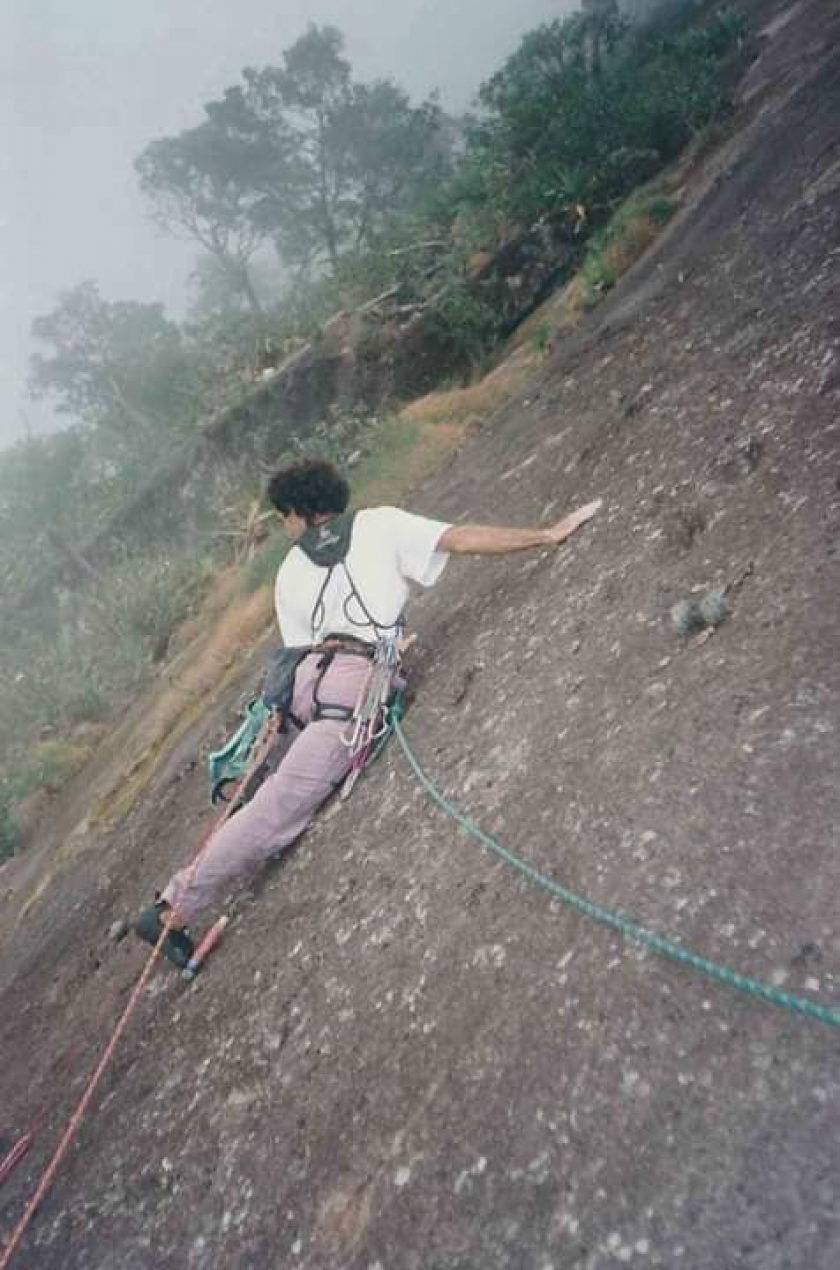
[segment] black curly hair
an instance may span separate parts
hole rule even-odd
[[[349,484],[333,464],[325,460],[313,458],[304,458],[282,468],[271,477],[267,487],[267,498],[274,508],[284,515],[294,512],[311,524],[316,516],[339,514],[347,508],[350,495]]]

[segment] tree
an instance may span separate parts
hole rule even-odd
[[[343,208],[352,251],[359,252],[371,247],[382,229],[417,205],[428,191],[448,173],[451,158],[442,110],[434,99],[429,99],[418,108],[412,107],[406,94],[391,81],[379,81],[371,85],[354,85],[347,109],[334,121],[334,148],[345,156],[345,194]]]
[[[246,71],[242,104],[275,138],[282,137],[285,162],[283,180],[254,204],[254,219],[274,235],[281,256],[305,269],[324,258],[334,277],[339,274],[342,257],[368,251],[382,227],[415,199],[422,187],[441,175],[450,159],[442,111],[433,98],[414,108],[406,94],[390,80],[366,84],[353,83],[349,64],[342,56],[343,38],[333,27],[313,27],[283,54],[283,66]]]
[[[603,14],[581,15],[548,23],[525,35],[518,50],[481,89],[480,100],[487,113],[472,136],[471,159],[485,175],[493,196],[511,219],[528,225],[548,211],[560,213],[579,204],[591,205],[609,197],[604,180],[609,154],[625,143],[626,129],[623,118],[619,74],[627,26],[611,11]]]
[[[191,344],[208,364],[214,398],[242,385],[243,373],[258,371],[267,358],[274,364],[282,357],[288,342],[296,333],[295,324],[285,295],[283,304],[278,303],[288,286],[274,258],[262,258],[255,262],[255,277],[262,295],[269,299],[261,312],[254,312],[243,300],[241,292],[231,285],[231,280],[215,257],[205,255],[199,258],[191,275],[191,303],[183,329]]]
[[[465,158],[453,189],[455,204],[470,218],[487,221],[491,209],[497,225],[529,225],[544,217],[556,220],[570,215],[580,228],[583,213],[591,229],[604,220],[631,188],[667,163],[728,101],[725,67],[740,38],[743,19],[731,10],[721,9],[701,24],[685,26],[691,16],[688,7],[671,12],[666,36],[655,28],[633,29],[619,16],[616,5],[592,2],[584,13],[545,24],[524,36],[519,48],[481,89],[482,117],[472,126]]]
[[[313,25],[282,55],[281,64],[243,70],[242,82],[226,89],[221,98],[204,106],[205,120],[198,128],[151,144],[137,162],[143,188],[155,201],[161,223],[185,229],[246,282],[248,259],[266,237],[273,241],[282,262],[303,274],[327,270],[337,279],[343,257],[368,250],[381,226],[409,201],[421,183],[431,181],[447,161],[443,115],[435,100],[413,108],[404,92],[388,80],[368,85],[354,83],[339,30]]]
[[[203,384],[203,370],[184,343],[178,327],[166,319],[162,305],[132,302],[107,302],[100,296],[96,284],[88,280],[61,295],[55,311],[34,321],[33,336],[48,351],[36,353],[31,362],[30,390],[35,397],[51,396],[60,412],[69,414],[95,430],[98,448],[104,458],[120,467],[137,469],[160,456],[160,452],[195,422]]]
[[[0,591],[8,595],[32,576],[33,564],[54,554],[49,540],[51,535],[69,544],[81,542],[91,531],[104,507],[105,490],[102,471],[93,454],[89,436],[80,424],[44,437],[34,437],[21,441],[3,453],[0,469]]]
[[[282,184],[266,194],[256,207],[256,220],[274,233],[281,255],[307,267],[324,251],[334,274],[337,270],[340,253],[342,209],[348,176],[347,159],[338,140],[338,122],[351,103],[352,89],[350,64],[342,57],[343,38],[336,28],[313,26],[283,54],[282,66],[245,70],[245,101],[257,118],[286,140],[294,156]]]
[[[242,169],[242,149],[215,117],[210,117],[201,124],[174,137],[160,139],[151,143],[136,160],[141,189],[152,201],[157,222],[169,232],[180,233],[196,241],[217,259],[235,287],[244,295],[255,312],[260,312],[261,305],[250,278],[249,262],[264,236],[250,215],[253,201],[246,174]]]

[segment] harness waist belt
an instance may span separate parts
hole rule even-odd
[[[375,656],[376,648],[373,644],[351,635],[335,634],[328,634],[319,644],[313,647],[312,652],[330,651],[334,652],[347,653],[371,659]]]

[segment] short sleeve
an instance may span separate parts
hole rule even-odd
[[[441,537],[451,527],[449,523],[428,518],[395,508],[389,510],[388,528],[391,533],[399,569],[403,577],[424,587],[431,587],[441,575],[449,559],[449,553],[437,549]]]

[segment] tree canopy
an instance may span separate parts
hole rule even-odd
[[[204,107],[205,120],[194,129],[151,143],[136,162],[142,186],[163,223],[179,226],[242,275],[244,288],[247,261],[261,241],[271,239],[285,264],[305,271],[325,264],[336,277],[343,257],[367,251],[387,219],[409,204],[419,188],[444,170],[448,160],[443,114],[433,98],[416,107],[395,83],[385,80],[370,84],[356,83],[343,52],[343,36],[334,27],[312,25],[282,56],[280,64],[243,70],[242,80]]]

